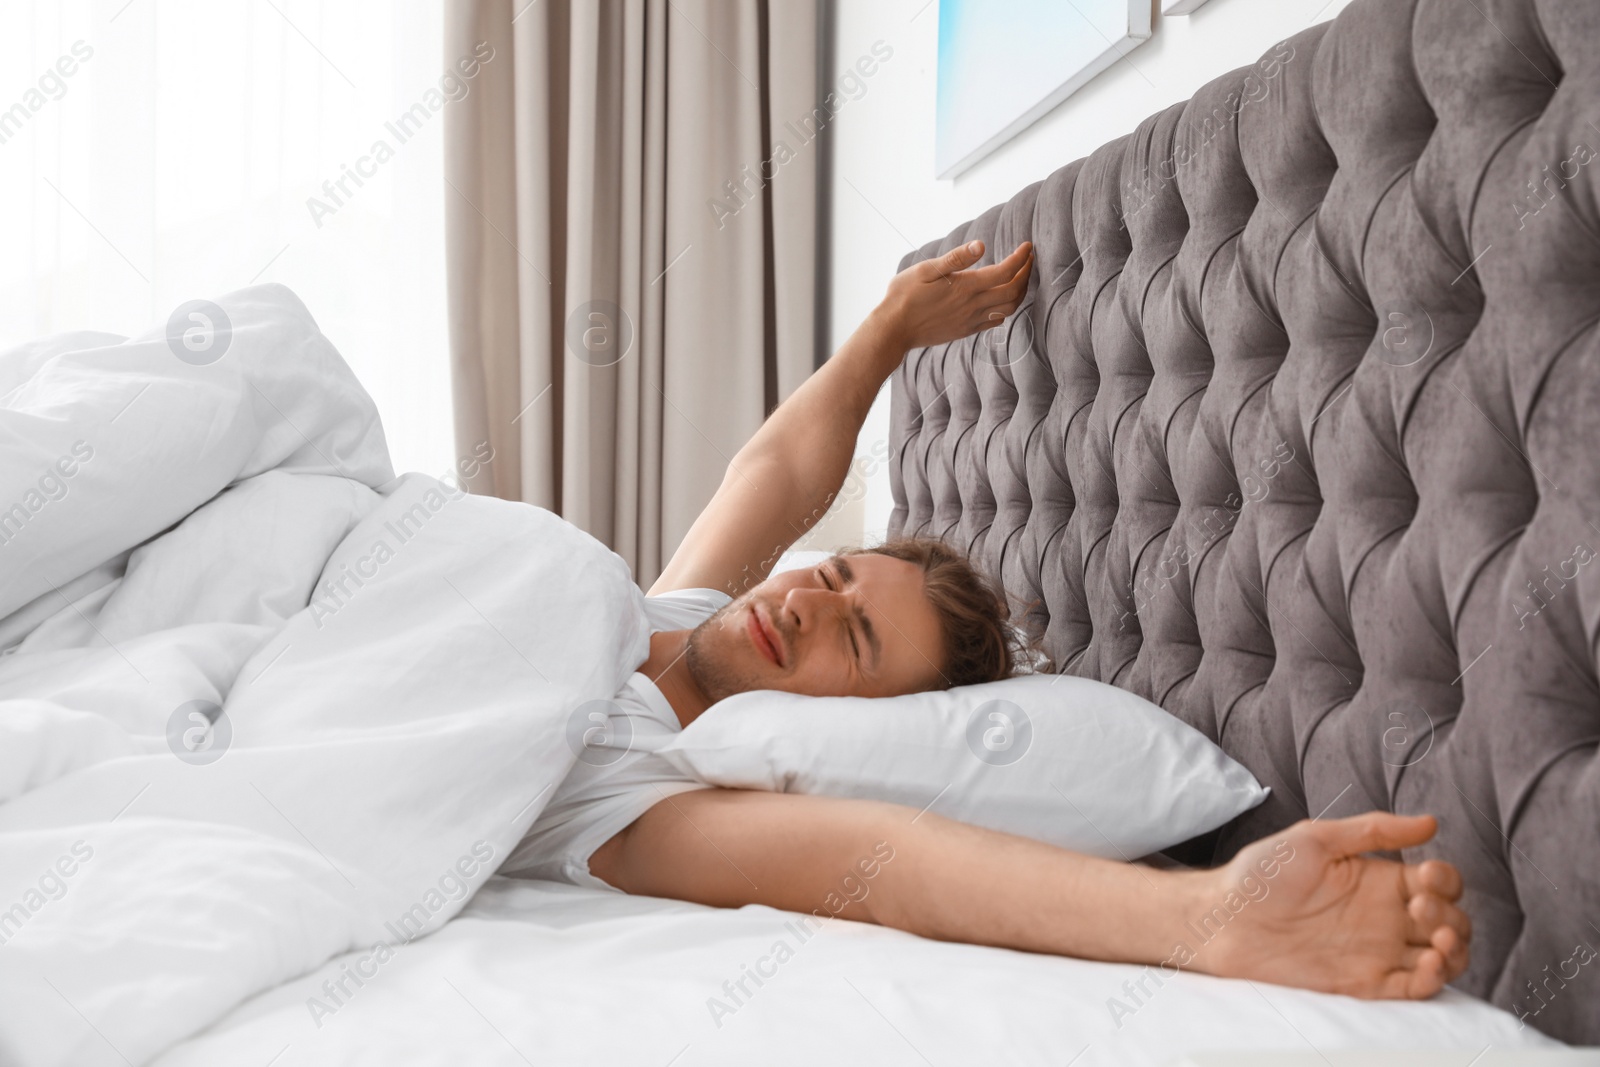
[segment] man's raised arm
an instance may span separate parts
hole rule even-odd
[[[933,938],[1159,967],[1158,982],[1182,969],[1372,998],[1426,998],[1465,969],[1471,923],[1455,905],[1462,886],[1457,870],[1440,860],[1408,865],[1362,856],[1363,852],[1413,847],[1433,837],[1433,818],[1374,813],[1343,820],[1303,822],[1245,849],[1222,869],[1173,872],[1091,858],[1020,837],[988,831],[895,805],[851,799],[711,789],[666,798],[592,856],[590,872],[623,891],[728,907],[757,903],[802,913],[879,923]]]
[[[822,516],[843,482],[861,426],[878,391],[909,349],[958,339],[999,322],[1016,309],[1025,294],[1032,263],[1032,245],[1020,245],[1006,260],[978,270],[967,270],[983,253],[983,243],[975,241],[938,258],[913,265],[892,279],[885,298],[834,355],[783,402],[731,462],[718,491],[692,527],[650,593],[693,587],[713,588],[736,594],[764,579],[778,557]]]

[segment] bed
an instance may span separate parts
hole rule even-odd
[[[943,943],[840,920],[821,923],[763,907],[724,910],[494,875],[579,753],[588,702],[609,697],[646,653],[642,594],[617,556],[547,511],[463,492],[458,481],[494,453],[475,451],[447,473],[393,475],[374,406],[297,297],[280,285],[227,293],[137,337],[61,334],[0,355],[0,501],[0,640],[0,1063],[10,1067],[345,1064],[970,1062],[1164,1064],[1187,1052],[1226,1048],[1333,1050],[1373,1044],[1477,1051],[1549,1043],[1510,1014],[1454,990],[1428,1003],[1370,1003],[1254,984]]]
[[[912,353],[892,382],[892,534],[933,535],[960,545],[997,574],[1059,668],[1133,689],[1208,734],[1273,790],[1269,802],[1183,853],[1210,862],[1298,818],[1381,810],[1438,815],[1440,835],[1416,855],[1446,857],[1463,869],[1475,932],[1472,967],[1459,986],[1568,1041],[1600,1042],[1600,808],[1600,699],[1595,668],[1600,609],[1600,476],[1596,476],[1600,213],[1592,167],[1600,8],[1573,0],[1356,0],[1332,22],[1314,26],[905,258],[907,264],[981,237],[993,256],[1031,239],[1039,257],[1028,300],[1010,320],[974,339]]]
[[[1477,962],[1464,986],[1425,1003],[1370,1003],[1265,985],[944,943],[837,920],[814,932],[768,907],[721,910],[493,874],[575,757],[566,733],[586,698],[609,696],[644,653],[639,592],[615,555],[540,509],[461,493],[479,450],[450,471],[394,477],[374,406],[295,294],[272,284],[197,302],[142,336],[60,335],[0,355],[0,1065],[107,1065],[923,1063],[1164,1064],[1225,1049],[1322,1056],[1359,1048],[1526,1050],[1595,1036],[1593,968],[1568,977],[1536,1014],[1516,983],[1562,973],[1594,902],[1594,702],[1584,687],[1586,572],[1513,631],[1499,599],[1537,550],[1576,536],[1587,468],[1560,460],[1584,427],[1580,273],[1554,250],[1595,233],[1582,214],[1471,266],[1456,201],[1478,187],[1463,159],[1529,157],[1571,110],[1481,34],[1470,40],[1489,91],[1453,72],[1436,105],[1473,100],[1436,127],[1414,71],[1440,70],[1477,28],[1453,6],[1356,2],[1333,24],[1294,38],[1242,110],[1227,102],[1253,72],[1237,71],[950,236],[1038,244],[1040,269],[1030,303],[982,342],[913,353],[894,384],[896,529],[957,540],[1002,575],[1061,667],[1140,690],[1215,738],[1274,790],[1268,807],[1173,852],[1173,862],[1206,862],[1300,815],[1390,807],[1440,813],[1442,853],[1465,868],[1480,929]],[[1486,6],[1520,49],[1562,75],[1539,41],[1600,41],[1600,26],[1578,7]],[[1370,291],[1423,302],[1434,343],[1405,367],[1375,357]],[[1140,210],[1126,210],[1129,182],[1191,135],[1207,139]],[[1566,297],[1536,317],[1503,296],[1542,284]],[[1542,495],[1529,472],[1537,462],[1578,497]],[[1460,397],[1516,443],[1476,430]]]

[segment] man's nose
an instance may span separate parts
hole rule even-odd
[[[832,590],[800,587],[790,590],[786,596],[785,607],[793,616],[800,631],[805,633],[830,612],[836,612],[844,594]]]

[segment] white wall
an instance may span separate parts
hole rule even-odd
[[[836,348],[877,302],[903,255],[1134,127],[1147,116],[1189,96],[1215,76],[1255,61],[1277,42],[1338,13],[1349,0],[1213,0],[1189,17],[1154,16],[1154,34],[1052,111],[953,182],[933,178],[938,0],[838,0],[836,69],[844,70],[881,41],[893,51],[833,120],[832,345]],[[843,503],[807,541],[822,548],[883,538],[892,504],[884,458],[889,431],[886,395],[881,395],[860,437],[854,471],[841,496]],[[1003,57],[996,57],[994,77],[1006,77]]]

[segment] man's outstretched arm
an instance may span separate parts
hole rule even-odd
[[[591,857],[591,872],[623,891],[729,907],[758,903],[789,910],[877,923],[934,938],[1101,960],[1148,964],[1373,998],[1426,998],[1465,969],[1471,924],[1455,904],[1462,888],[1455,868],[1438,861],[1407,865],[1361,856],[1363,852],[1414,846],[1433,836],[1433,819],[1376,813],[1345,820],[1301,823],[1245,849],[1228,866],[1208,871],[1164,871],[1088,857],[1016,836],[988,831],[895,805],[858,800],[712,789],[677,795],[661,802]]]
[[[982,255],[982,242],[973,242],[942,257],[913,265],[893,278],[885,298],[835,354],[780,405],[730,463],[719,489],[649,592],[653,594],[690,587],[715,588],[735,595],[764,580],[778,556],[820,519],[843,483],[861,426],[878,391],[909,349],[958,339],[999,322],[1016,309],[1025,294],[1032,263],[1032,245],[1022,245],[1005,260],[982,269],[966,270]]]

